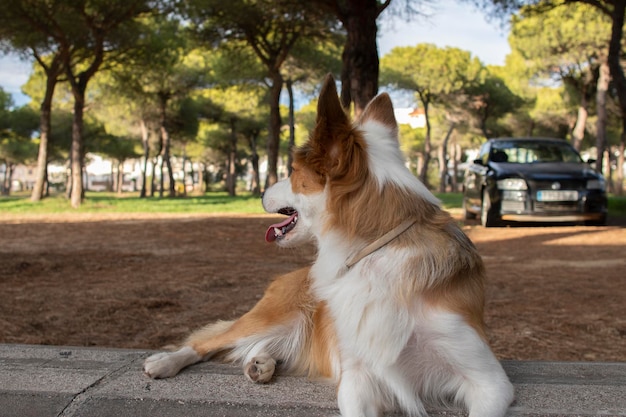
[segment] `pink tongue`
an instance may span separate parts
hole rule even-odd
[[[282,229],[282,227],[284,227],[290,224],[294,219],[297,215],[298,214],[297,212],[293,214],[290,217],[283,221],[279,223],[271,225],[267,230],[266,233],[265,238],[266,242],[270,242],[270,243],[276,240],[276,236],[274,230],[274,228]]]

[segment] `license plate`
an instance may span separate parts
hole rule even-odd
[[[542,202],[551,201],[578,201],[578,191],[566,190],[542,190],[537,192],[537,201],[544,201]]]

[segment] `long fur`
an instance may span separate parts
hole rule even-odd
[[[398,142],[398,131],[390,98],[384,93],[373,100],[354,124],[340,106],[333,78],[328,76],[320,94],[316,127],[308,142],[294,152],[293,175],[266,190],[262,203],[268,212],[298,211],[297,223],[292,231],[276,232],[276,243],[286,247],[314,238],[319,252],[312,267],[279,278],[269,287],[263,299],[252,310],[234,323],[218,324],[193,334],[179,351],[148,357],[144,370],[152,377],[169,377],[196,360],[219,358],[242,363],[249,379],[262,383],[270,378],[277,360],[282,361],[282,371],[329,378],[338,384],[338,405],[343,416],[380,416],[384,411],[399,408],[411,416],[426,416],[424,401],[452,401],[467,408],[471,417],[502,417],[513,399],[513,388],[486,341],[483,318],[485,269],[477,250],[448,214],[440,208],[438,200],[405,168]],[[408,218],[416,223],[388,244],[366,256],[350,268],[345,261]]]

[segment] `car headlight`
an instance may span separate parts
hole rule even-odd
[[[587,180],[587,189],[592,190],[599,190],[604,191],[606,186],[605,181],[604,179],[595,179],[591,180]]]
[[[498,189],[505,190],[527,190],[528,188],[526,181],[520,178],[508,178],[506,179],[498,180],[497,185]]]

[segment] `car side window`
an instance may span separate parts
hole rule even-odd
[[[506,152],[502,150],[494,150],[494,151],[491,155],[491,161],[499,163],[506,162],[508,161],[508,156]]]

